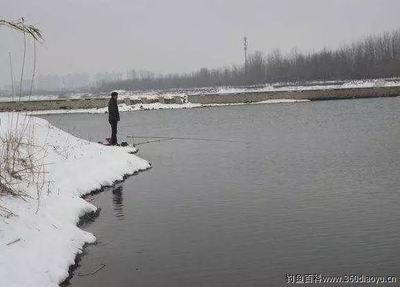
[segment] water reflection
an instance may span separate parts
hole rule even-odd
[[[129,286],[173,287],[178,286],[202,287],[263,286],[285,286],[286,274],[321,274],[338,275],[351,273],[360,274],[398,274],[400,242],[399,175],[399,140],[400,122],[398,118],[400,103],[397,98],[388,99],[347,101],[315,102],[305,104],[259,105],[173,111],[125,113],[125,131],[146,134],[150,125],[153,134],[163,135],[176,131],[179,122],[179,134],[204,138],[223,138],[262,143],[245,147],[239,144],[192,142],[183,141],[163,142],[140,146],[140,156],[153,163],[153,169],[125,181],[122,188],[118,186],[96,196],[93,204],[102,209],[102,216],[85,228],[106,244],[90,246],[75,274],[94,272],[101,263],[108,266],[92,276],[76,276],[71,279],[73,287],[106,286],[124,287]],[[59,127],[79,126],[81,137],[89,130],[95,139],[104,136],[104,115],[73,115],[58,121],[52,116]]]
[[[112,192],[113,196],[113,208],[115,212],[115,216],[120,220],[122,220],[124,217],[123,206],[123,185],[121,184],[115,187]]]

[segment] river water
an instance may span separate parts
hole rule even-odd
[[[126,140],[127,135],[190,137],[227,140],[231,141],[170,140],[140,145],[139,155],[153,164],[152,169],[129,178],[114,188],[87,199],[102,210],[94,222],[85,224],[83,228],[95,234],[98,240],[97,245],[88,246],[70,282],[73,286],[286,286],[286,274],[361,275],[373,275],[400,276],[400,187],[400,98],[389,98],[284,104],[252,105],[178,110],[166,110],[123,113],[119,131],[120,140]],[[107,115],[82,115],[45,116],[53,124],[77,136],[96,141],[109,136]]]

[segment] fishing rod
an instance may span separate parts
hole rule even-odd
[[[151,143],[157,142],[168,141],[172,139],[157,139],[159,140],[143,141],[145,142],[134,143],[135,146],[146,144]]]
[[[136,145],[141,144],[143,144],[152,142],[156,142],[168,140],[181,140],[200,141],[209,141],[220,142],[239,143],[246,143],[246,142],[235,140],[216,139],[210,138],[187,137],[176,137],[158,136],[127,136],[127,138],[136,139],[134,138],[141,139],[157,139],[152,141],[139,143]]]

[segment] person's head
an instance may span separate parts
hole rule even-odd
[[[112,92],[111,95],[112,98],[117,99],[118,97],[118,93],[116,92]]]

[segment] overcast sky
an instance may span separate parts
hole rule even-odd
[[[42,29],[46,41],[38,50],[38,69],[40,74],[56,73],[61,74],[80,72],[92,74],[96,72],[124,72],[132,68],[150,70],[163,73],[170,72],[187,72],[203,67],[217,67],[241,63],[243,56],[243,39],[244,33],[249,37],[249,51],[259,50],[267,53],[276,47],[288,52],[295,46],[301,51],[318,50],[324,48],[334,48],[370,34],[393,30],[400,27],[400,1],[395,0],[200,0],[0,0],[0,18],[15,19],[23,16],[27,23],[35,24]],[[0,87],[9,82],[9,64],[8,51],[12,52],[15,70],[19,67],[22,50],[22,36],[8,31],[3,27],[0,31]]]

